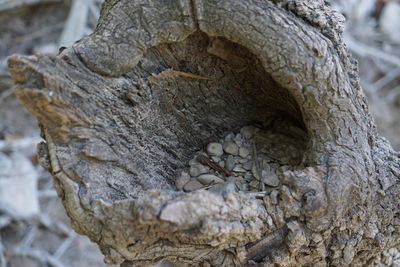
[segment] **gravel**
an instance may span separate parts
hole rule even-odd
[[[183,190],[189,192],[202,189],[223,194],[230,192],[251,192],[266,191],[270,192],[280,186],[282,173],[292,167],[288,164],[294,161],[298,161],[302,154],[298,145],[298,140],[291,140],[284,136],[270,131],[263,131],[254,126],[248,125],[240,129],[240,133],[228,132],[218,140],[211,142],[206,146],[205,151],[197,151],[188,163],[188,170],[182,170],[176,181],[176,186],[178,190]],[[199,160],[198,156],[207,157],[207,160]]]

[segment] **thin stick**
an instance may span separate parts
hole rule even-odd
[[[67,250],[70,248],[72,243],[76,237],[77,235],[71,229],[69,237],[66,239],[64,241],[59,247],[55,253],[53,255],[54,258],[57,259],[61,258],[61,257],[65,252]]]
[[[238,176],[225,168],[213,162],[207,157],[203,155],[199,155],[197,158],[198,161],[203,164],[208,166],[216,171],[222,172],[229,176]]]
[[[87,22],[87,17],[89,10],[89,1],[73,0],[71,6],[70,12],[64,26],[61,36],[59,40],[59,46],[70,46],[76,41],[84,36],[84,32]]]
[[[32,248],[17,248],[15,251],[15,255],[32,258],[42,264],[42,266],[49,265],[55,267],[64,267],[63,263],[57,259],[55,258],[47,252],[43,250]]]
[[[249,192],[245,193],[247,194],[254,197],[259,198],[263,198],[266,194],[268,192],[264,191],[259,191],[261,192]]]
[[[265,190],[265,186],[260,173],[259,170],[259,163],[256,148],[256,143],[257,142],[253,141],[253,155],[254,161],[255,171],[259,178],[259,191],[263,191]]]
[[[357,41],[351,37],[345,34],[344,39],[348,46],[353,52],[362,56],[366,56],[373,57],[380,59],[393,64],[400,67],[400,58],[393,54],[386,53],[381,50],[368,46],[362,43]]]

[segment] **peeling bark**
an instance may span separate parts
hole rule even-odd
[[[342,266],[359,266],[368,264],[377,253],[399,245],[399,198],[400,157],[377,132],[359,83],[356,63],[350,56],[341,38],[343,19],[321,1],[201,0],[142,1],[112,0],[105,3],[95,32],[55,56],[41,55],[27,57],[15,55],[9,59],[9,69],[16,84],[15,93],[24,106],[39,119],[46,144],[40,146],[40,160],[52,172],[58,193],[77,232],[86,235],[101,247],[106,263],[124,266],[148,266],[167,260],[190,266]],[[187,193],[176,190],[174,181],[178,172],[209,137],[221,137],[224,131],[237,129],[250,123],[272,120],[276,121],[278,129],[281,123],[288,123],[307,132],[306,136],[297,140],[296,152],[303,157],[281,173],[281,187],[260,197],[244,192],[217,194],[204,190]]]

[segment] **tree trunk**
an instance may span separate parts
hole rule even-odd
[[[9,58],[9,68],[16,83],[15,94],[28,110],[38,118],[45,141],[39,147],[40,160],[53,175],[58,193],[77,232],[86,235],[101,247],[106,263],[127,266],[149,266],[164,260],[195,266],[357,266],[369,264],[377,253],[399,245],[399,199],[400,157],[378,134],[359,83],[356,62],[350,57],[341,37],[344,18],[326,6],[324,1],[256,0],[243,1],[237,0],[109,0],[103,5],[101,17],[94,33],[54,56],[40,55],[27,57],[16,55]],[[270,131],[284,130],[294,145],[281,151],[300,156],[274,165],[280,177],[280,185],[256,194],[244,191],[217,193],[205,190],[186,192],[177,190],[174,179],[209,137],[222,137],[227,130],[235,131],[248,124],[272,125]]]

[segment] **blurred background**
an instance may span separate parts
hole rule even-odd
[[[60,267],[106,266],[98,247],[85,237],[77,235],[69,226],[69,220],[54,189],[50,175],[39,166],[36,157],[36,144],[41,141],[36,121],[21,107],[13,94],[13,84],[6,67],[7,57],[14,53],[26,54],[45,53],[56,54],[61,46],[68,46],[93,31],[100,12],[101,0],[0,0],[0,267],[20,266],[35,267],[49,266]],[[362,87],[369,100],[370,110],[374,116],[379,130],[383,136],[390,140],[395,150],[400,150],[400,0],[330,0],[330,4],[347,18],[344,39],[349,49],[358,60]],[[400,266],[400,252],[396,249],[390,249],[377,257],[374,266]]]

